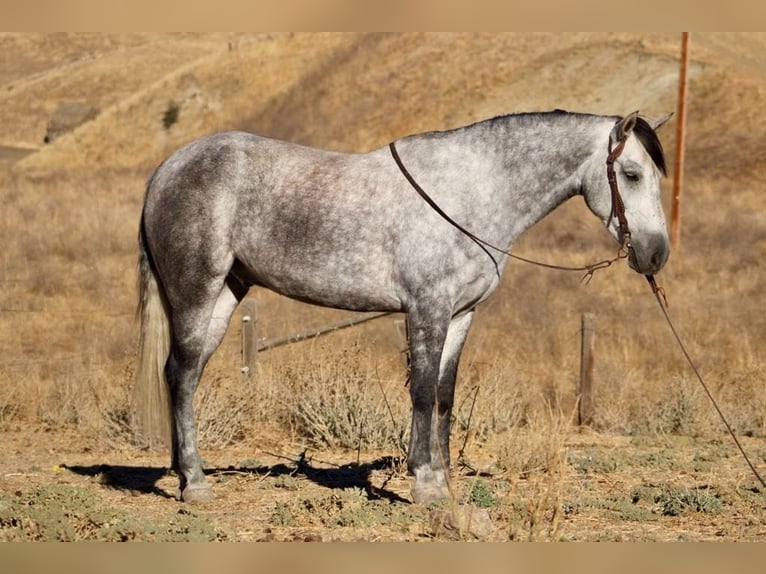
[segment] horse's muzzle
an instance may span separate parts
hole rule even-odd
[[[661,234],[647,236],[643,241],[632,240],[632,247],[629,251],[628,262],[631,268],[637,272],[643,274],[656,274],[661,270],[669,258],[670,250],[669,241],[666,235]]]

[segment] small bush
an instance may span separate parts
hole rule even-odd
[[[246,438],[253,421],[253,406],[258,398],[255,386],[236,380],[227,385],[225,380],[219,379],[212,381],[207,381],[198,388],[195,397],[195,412],[199,444],[204,448],[220,448],[234,444]]]
[[[292,423],[299,434],[317,446],[338,447],[352,449],[363,448],[370,449],[392,447],[403,449],[406,425],[409,421],[403,409],[409,406],[409,397],[393,397],[392,386],[381,381],[370,362],[363,363],[358,357],[359,349],[355,348],[339,353],[340,357],[320,356],[316,362],[311,359],[299,369],[287,365],[283,377],[290,391],[285,405]]]
[[[169,102],[162,119],[163,127],[167,130],[175,124],[178,120],[180,112],[180,104],[173,101]]]
[[[714,515],[721,512],[722,506],[720,498],[708,488],[698,488],[694,489],[673,487],[668,485],[643,485],[634,489],[632,495],[632,503],[635,505],[643,502],[655,505],[653,511],[662,516],[677,516],[689,513],[702,513]]]
[[[497,506],[498,502],[496,495],[487,483],[482,480],[476,480],[472,486],[468,498],[469,501],[479,507],[485,508]]]

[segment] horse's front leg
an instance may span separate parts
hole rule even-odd
[[[417,503],[425,503],[449,497],[448,473],[449,465],[449,453],[434,453],[436,445],[440,444],[435,432],[440,416],[434,414],[438,395],[440,363],[449,323],[449,316],[436,317],[433,313],[427,313],[411,310],[407,316],[410,354],[410,368],[409,381],[412,406],[412,419],[408,458],[408,470],[416,477],[412,492],[413,500]]]
[[[431,465],[433,469],[444,468],[448,473],[450,466],[450,428],[452,420],[452,412],[457,374],[461,353],[471,325],[474,314],[473,310],[454,316],[450,322],[440,361],[438,388],[436,394],[435,416],[433,420],[430,445]]]

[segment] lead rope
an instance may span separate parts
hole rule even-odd
[[[657,285],[653,275],[649,274],[645,276],[649,284],[670,329],[684,356],[699,382],[710,400],[728,432],[743,457],[753,473],[762,486],[766,489],[766,483],[757,470],[745,451],[733,430],[703,379],[699,371],[682,341],[674,325],[671,320],[667,310],[667,301],[663,288]]]

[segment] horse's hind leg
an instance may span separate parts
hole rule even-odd
[[[212,491],[205,477],[197,447],[196,434],[192,405],[193,396],[207,361],[223,339],[229,320],[239,301],[246,294],[246,289],[237,289],[225,283],[221,286],[217,298],[209,298],[195,306],[173,311],[173,341],[166,369],[167,378],[170,388],[174,425],[172,466],[179,473],[181,497],[185,502],[206,502],[213,498]]]

